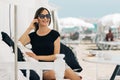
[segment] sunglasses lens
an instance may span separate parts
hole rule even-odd
[[[45,17],[49,19],[50,17],[50,15],[48,14],[45,15],[41,14],[38,16],[42,19],[46,18]]]
[[[38,16],[42,19],[46,16],[43,15],[41,14]]]
[[[50,15],[48,14],[47,13],[46,18],[50,18]]]

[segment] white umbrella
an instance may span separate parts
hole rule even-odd
[[[117,13],[113,15],[113,25],[116,25],[114,26],[119,27],[120,25],[120,14],[118,13]]]
[[[84,21],[84,20],[77,18],[70,17],[68,18],[64,18],[60,19],[60,25],[67,27],[79,26],[82,27],[80,26],[90,28],[94,28],[94,25],[90,23]]]
[[[110,26],[110,28],[117,28],[119,27],[115,25],[111,25],[113,26]]]
[[[116,25],[113,27],[117,26],[116,27],[120,26],[120,14],[118,13],[113,14],[107,15],[102,17],[99,21],[103,26],[109,26]]]
[[[103,16],[99,21],[103,26],[109,26],[113,25],[113,15],[105,15],[107,16]]]
[[[85,24],[86,23],[82,20],[77,18],[69,17],[68,18],[64,18],[60,19],[60,25],[67,26],[81,26]]]
[[[95,26],[93,24],[89,23],[86,22],[84,26],[88,28],[95,28]]]

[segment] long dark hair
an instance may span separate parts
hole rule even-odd
[[[47,10],[47,11],[50,16],[50,13],[48,9],[43,7],[40,7],[36,12],[34,18],[35,19],[37,19],[39,14],[43,12],[43,10]],[[36,31],[40,28],[39,27],[38,23],[34,23],[35,27],[35,31]],[[50,19],[49,26],[51,22],[51,16]]]

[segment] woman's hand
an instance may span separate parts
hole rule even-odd
[[[34,59],[38,60],[37,57],[37,55],[33,53],[29,52],[26,52],[26,54],[30,57],[34,58]]]

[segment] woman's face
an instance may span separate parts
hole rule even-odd
[[[50,21],[50,15],[47,10],[43,10],[42,13],[40,13],[38,17],[38,21],[40,26],[48,26]]]

